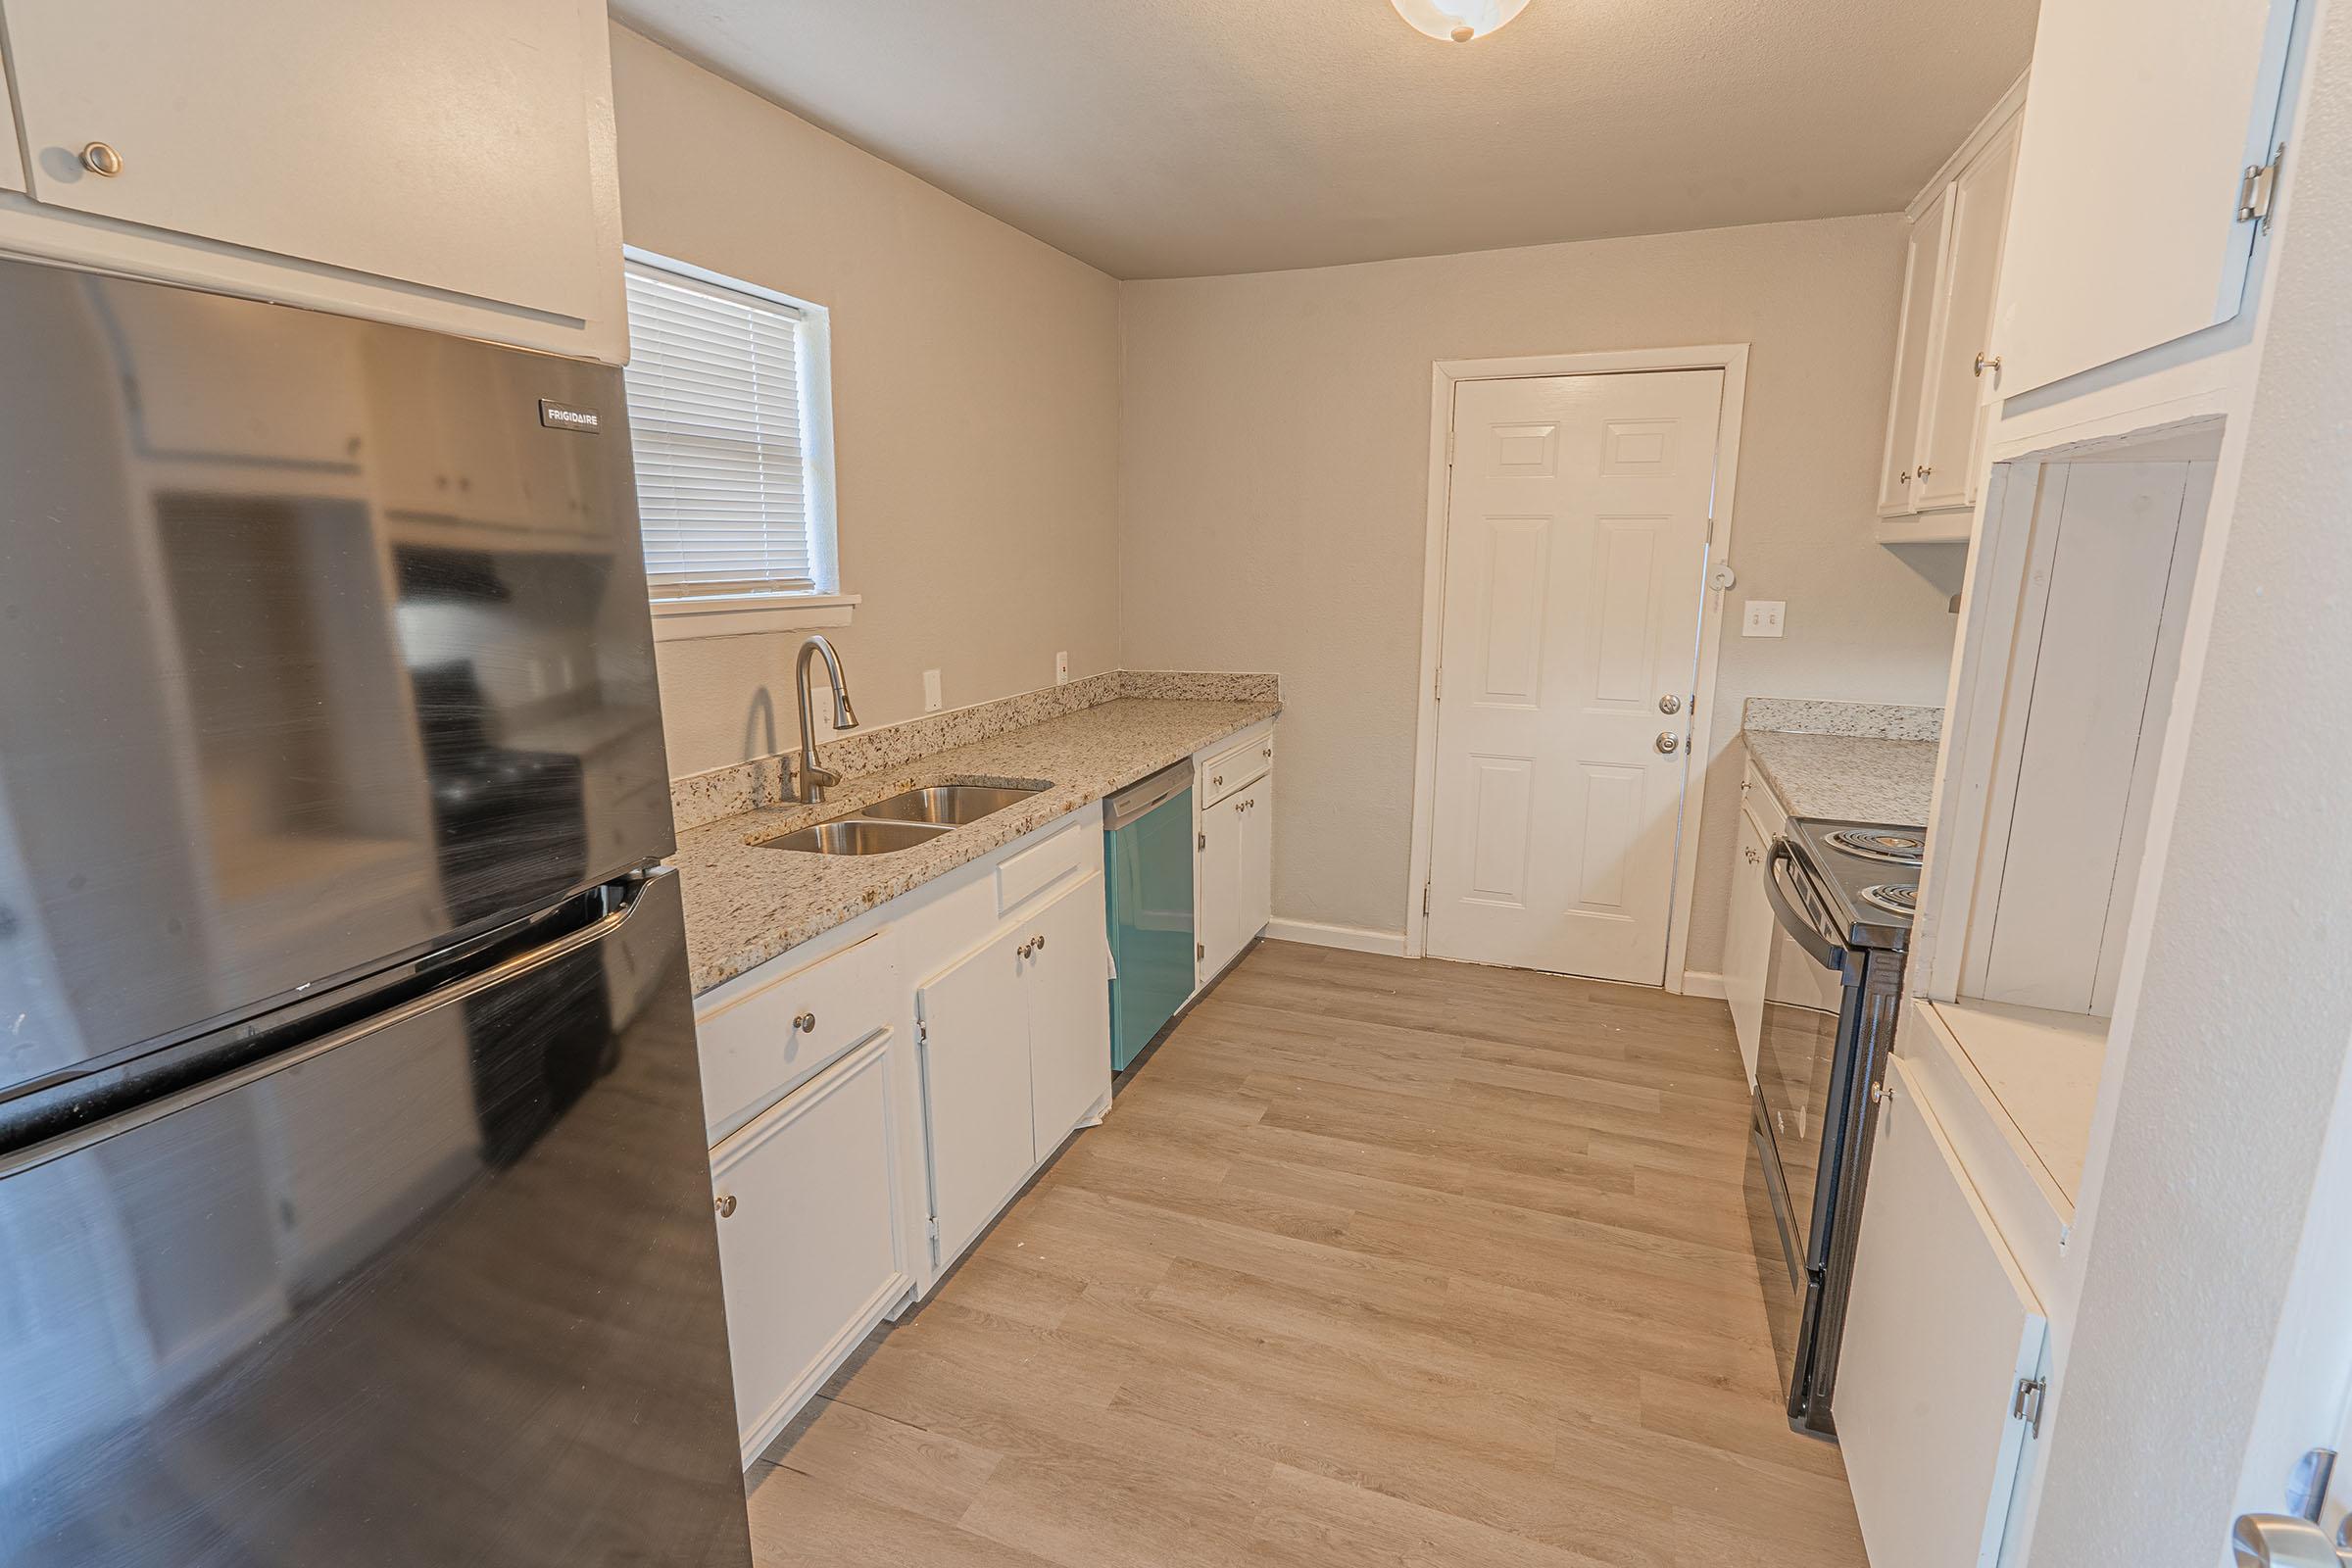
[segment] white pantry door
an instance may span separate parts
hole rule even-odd
[[[1701,606],[1724,372],[1706,369],[1462,381],[1456,386],[1439,686],[1438,759],[1426,946],[1431,956],[1656,985],[1663,980]]]

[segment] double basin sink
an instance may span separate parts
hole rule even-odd
[[[907,790],[834,819],[768,839],[752,841],[756,847],[830,856],[871,856],[916,848],[944,834],[1017,804],[1052,787],[1045,782],[1011,786],[949,783]]]

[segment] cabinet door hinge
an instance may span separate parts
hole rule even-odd
[[[2022,1378],[2017,1381],[2010,1413],[2011,1418],[2024,1421],[2031,1437],[2038,1438],[2047,1386],[2045,1378]]]
[[[941,1259],[941,1229],[939,1220],[935,1215],[927,1221],[927,1237],[929,1245],[932,1264],[936,1268]]]
[[[917,1037],[918,1045],[927,1045],[928,1039],[928,1028],[927,1021],[917,1018]]]
[[[1442,702],[1442,664],[1433,670],[1433,702]]]
[[[1196,942],[1196,956],[1197,961],[1204,960],[1205,956],[1205,949],[1204,944]]]
[[[1446,459],[1446,466],[1449,469],[1454,465],[1455,457],[1456,435],[1453,429],[1449,428],[1447,432]]]
[[[1425,882],[1421,904],[1423,916],[1426,918],[1431,914],[1432,901],[1431,886]]]
[[[1197,850],[1200,851],[1204,851],[1206,846],[1206,838],[1204,830],[1197,832]]]
[[[2242,175],[2235,220],[2240,222],[2259,221],[2264,231],[2269,231],[2275,191],[2286,145],[2281,141],[2276,149],[2272,160],[2267,164],[2247,167]]]

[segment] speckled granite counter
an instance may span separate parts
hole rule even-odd
[[[1938,746],[1936,741],[1748,729],[1741,732],[1749,757],[1790,816],[1924,827],[1928,819]]]
[[[867,910],[1280,711],[1279,701],[1118,699],[884,768],[836,787],[822,805],[761,808],[682,830],[671,862],[681,870],[692,984],[699,995]],[[829,857],[759,848],[747,843],[846,814],[914,785],[955,781],[994,783],[1051,780],[1053,789],[909,850],[872,857]]]

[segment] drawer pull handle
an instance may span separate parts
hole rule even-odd
[[[731,1194],[716,1199],[714,1205],[717,1215],[722,1219],[730,1217],[735,1213],[737,1206],[737,1198]]]
[[[805,1034],[812,1033],[816,1026],[816,1018],[812,1011],[802,1011],[793,1020],[793,1029]]]
[[[118,177],[123,171],[124,163],[116,147],[102,141],[92,141],[82,149],[78,161],[91,173],[108,178]]]
[[[1211,776],[1211,787],[1221,787],[1223,780],[1222,774]]]

